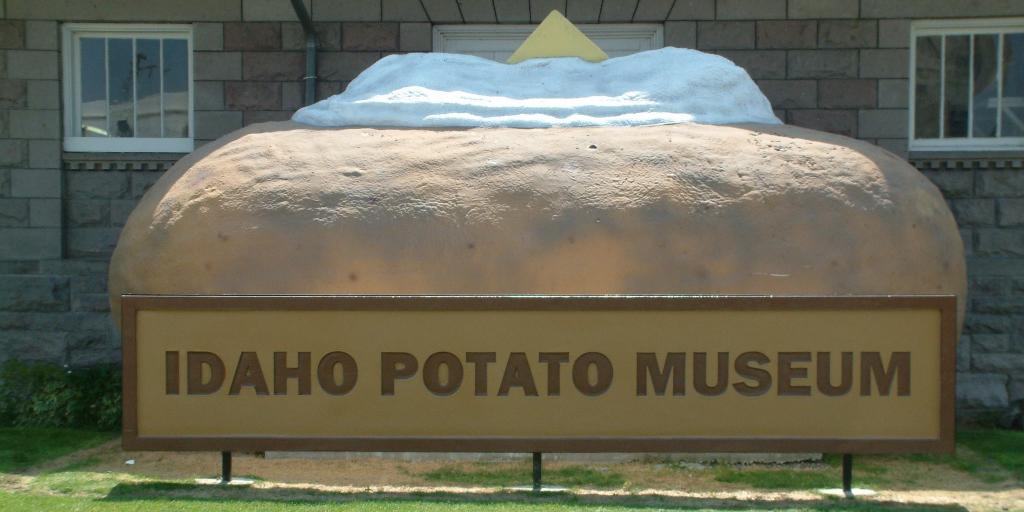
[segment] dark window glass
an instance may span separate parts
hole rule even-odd
[[[189,89],[188,54],[187,41],[182,39],[164,39],[163,44],[164,115],[164,137],[172,137],[185,138],[189,136]]]
[[[1024,137],[1024,33],[1006,33],[1004,37],[1003,72],[1003,91],[1001,119],[1001,137]]]
[[[107,137],[107,112],[106,67],[105,62],[106,42],[105,38],[81,38],[80,43],[80,135],[86,137]]]
[[[969,87],[970,36],[946,36],[945,61],[945,103],[943,124],[944,128],[943,137],[967,137],[968,121]]]
[[[997,75],[998,35],[989,34],[974,35],[973,80],[973,137],[996,137],[996,130],[998,87]]]
[[[108,64],[109,102],[109,121],[108,130],[111,136],[120,137],[133,137],[135,123],[133,103],[134,90],[133,69],[133,39],[107,39]]]
[[[917,37],[916,46],[915,97],[915,111],[914,122],[916,138],[939,138],[939,109],[941,93],[940,88],[941,54],[941,36],[936,36]]]
[[[160,137],[162,128],[161,82],[160,49],[161,41],[157,39],[137,39],[135,56],[136,78],[136,137]]]

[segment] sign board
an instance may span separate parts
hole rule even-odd
[[[718,297],[654,296],[565,297],[281,296],[123,296],[124,381],[124,448],[147,450],[270,450],[532,452],[933,452],[953,450],[956,297]]]

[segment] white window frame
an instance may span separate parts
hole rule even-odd
[[[465,24],[467,25],[434,25],[433,30],[433,52],[445,52],[446,41],[457,39],[503,39],[519,41],[525,40],[537,27],[537,25],[522,24],[514,25],[496,25],[492,24],[482,25]],[[651,42],[651,48],[662,48],[664,44],[664,26],[660,24],[628,23],[630,24],[584,24],[576,25],[586,36],[593,38],[648,38]]]
[[[184,24],[114,24],[92,23],[69,23],[62,26],[63,70],[64,131],[63,150],[70,152],[153,152],[186,153],[194,150],[194,91],[195,87],[193,65],[193,26]],[[77,132],[80,109],[78,101],[81,84],[81,66],[78,41],[82,36],[186,39],[187,44],[188,122],[188,138],[116,137],[83,137]]]
[[[941,138],[919,139],[915,138],[916,79],[916,44],[919,36],[975,35],[980,34],[1002,34],[1008,32],[1024,31],[1024,18],[1013,18],[918,20],[912,21],[910,29],[909,88],[908,102],[909,100],[908,145],[910,151],[982,151],[1024,149],[1024,137],[995,137],[973,138],[971,132],[973,125],[973,96],[969,96],[968,117],[968,138]],[[997,66],[999,94],[997,113],[1001,113],[1002,90],[1002,66]],[[943,121],[945,104],[944,98],[940,98],[939,117],[940,128]],[[973,73],[973,62],[974,56],[972,39],[970,55],[969,72]],[[944,49],[939,60],[944,70]],[[998,59],[1002,61],[1002,46],[1001,44]],[[944,76],[940,76],[940,83],[944,83]],[[997,119],[997,131],[1001,127]]]

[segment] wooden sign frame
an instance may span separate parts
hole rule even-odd
[[[955,412],[955,360],[957,337],[957,312],[955,295],[903,296],[463,296],[194,296],[122,295],[123,382],[123,448],[129,450],[186,451],[255,451],[280,450],[328,451],[493,452],[780,452],[874,453],[950,452],[954,451]],[[727,437],[598,437],[591,438],[423,437],[265,437],[239,436],[197,437],[151,437],[138,434],[137,313],[144,310],[281,311],[361,310],[366,311],[594,311],[640,310],[646,311],[703,310],[782,311],[793,310],[889,310],[894,309],[926,309],[940,312],[939,387],[940,391],[939,436],[934,439],[835,439],[780,437],[739,438]]]

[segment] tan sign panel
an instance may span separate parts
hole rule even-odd
[[[125,390],[124,446],[129,449],[188,450],[507,451],[588,452],[711,451],[821,451],[849,453],[952,450],[956,316],[953,297],[181,297],[125,296],[123,302]]]

